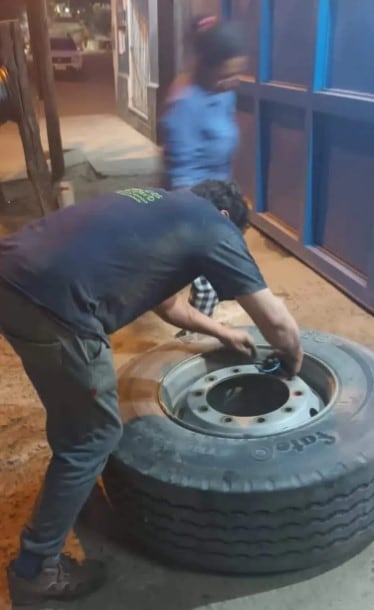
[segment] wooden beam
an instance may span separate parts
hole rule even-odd
[[[20,17],[22,13],[24,3],[23,0],[0,0],[0,20],[12,20],[16,19]]]
[[[54,204],[55,200],[47,164],[41,144],[40,134],[31,95],[26,60],[23,47],[23,40],[18,21],[0,22],[0,39],[2,55],[5,59],[10,78],[10,86],[12,101],[15,108],[15,113],[24,150],[28,175],[33,187],[37,203],[43,215],[55,208]]]
[[[33,44],[34,63],[37,67],[38,79],[40,83],[41,91],[44,104],[46,122],[53,179],[57,181],[61,179],[65,172],[64,159],[59,117],[57,97],[52,62],[48,28],[48,18],[46,0],[29,0],[27,3],[27,11],[29,23],[30,34],[30,38]]]
[[[32,67],[32,76],[36,85],[37,93],[39,100],[43,100],[43,92],[40,69],[40,65],[38,60],[39,54],[38,23],[38,17],[35,12],[29,6],[31,4],[29,1],[28,5],[27,16],[28,16],[29,36],[31,54],[33,58]],[[34,20],[37,19],[37,23],[35,25]]]

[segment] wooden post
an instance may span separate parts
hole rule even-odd
[[[52,171],[52,176],[54,180],[59,180],[63,177],[65,170],[57,100],[52,61],[48,29],[48,17],[46,4],[46,0],[27,0],[27,9],[29,24],[30,36],[33,46],[34,61],[37,65],[38,78],[40,79],[41,90],[44,103],[47,130]]]
[[[45,214],[54,208],[54,197],[52,185],[40,138],[39,128],[32,101],[26,61],[24,53],[22,35],[18,22],[8,21],[10,22],[0,22],[0,39],[2,60],[8,69],[10,80],[11,96],[16,109],[16,117],[24,149],[27,171],[35,193],[36,199],[42,213]]]

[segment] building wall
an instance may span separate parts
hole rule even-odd
[[[236,168],[236,177],[252,205],[252,223],[314,268],[374,313],[374,73],[369,58],[374,50],[373,25],[373,0],[331,0],[327,2],[288,0],[270,3],[259,0],[231,0],[231,16],[245,24],[247,35],[248,69],[239,86],[239,119],[242,137]]]
[[[23,0],[0,0],[0,20],[9,20],[16,19],[20,17],[22,12],[25,8]]]

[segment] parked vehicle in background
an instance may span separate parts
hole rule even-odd
[[[52,61],[55,71],[60,71],[69,72],[77,74],[82,74],[83,68],[83,57],[81,52],[72,38],[68,36],[64,37],[50,37]]]
[[[87,37],[88,31],[86,26],[83,22],[77,21],[71,18],[67,17],[59,17],[61,18],[56,18],[49,24],[50,37],[63,37],[68,36],[72,38],[77,46],[79,48],[83,50],[85,45],[85,41]]]

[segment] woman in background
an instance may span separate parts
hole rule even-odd
[[[206,14],[204,15],[198,15],[193,18],[189,29],[186,33],[184,41],[185,43],[186,69],[176,77],[169,89],[168,96],[166,102],[166,108],[169,102],[172,104],[175,98],[182,92],[185,87],[192,84],[195,71],[196,57],[196,48],[197,38],[205,31],[217,25],[219,19],[215,16]]]
[[[173,84],[167,102],[165,113],[161,120],[161,131],[163,139],[165,168],[168,187],[172,189],[190,188],[206,180],[230,181],[232,177],[233,159],[239,143],[239,130],[236,120],[236,99],[235,90],[239,81],[239,76],[245,69],[246,62],[242,30],[238,24],[231,22],[220,23],[214,16],[203,16],[194,20],[192,27],[192,40],[195,56],[190,73],[183,74]],[[205,278],[199,278],[193,282],[190,300],[192,305],[207,315],[212,316],[218,301],[217,294]]]

